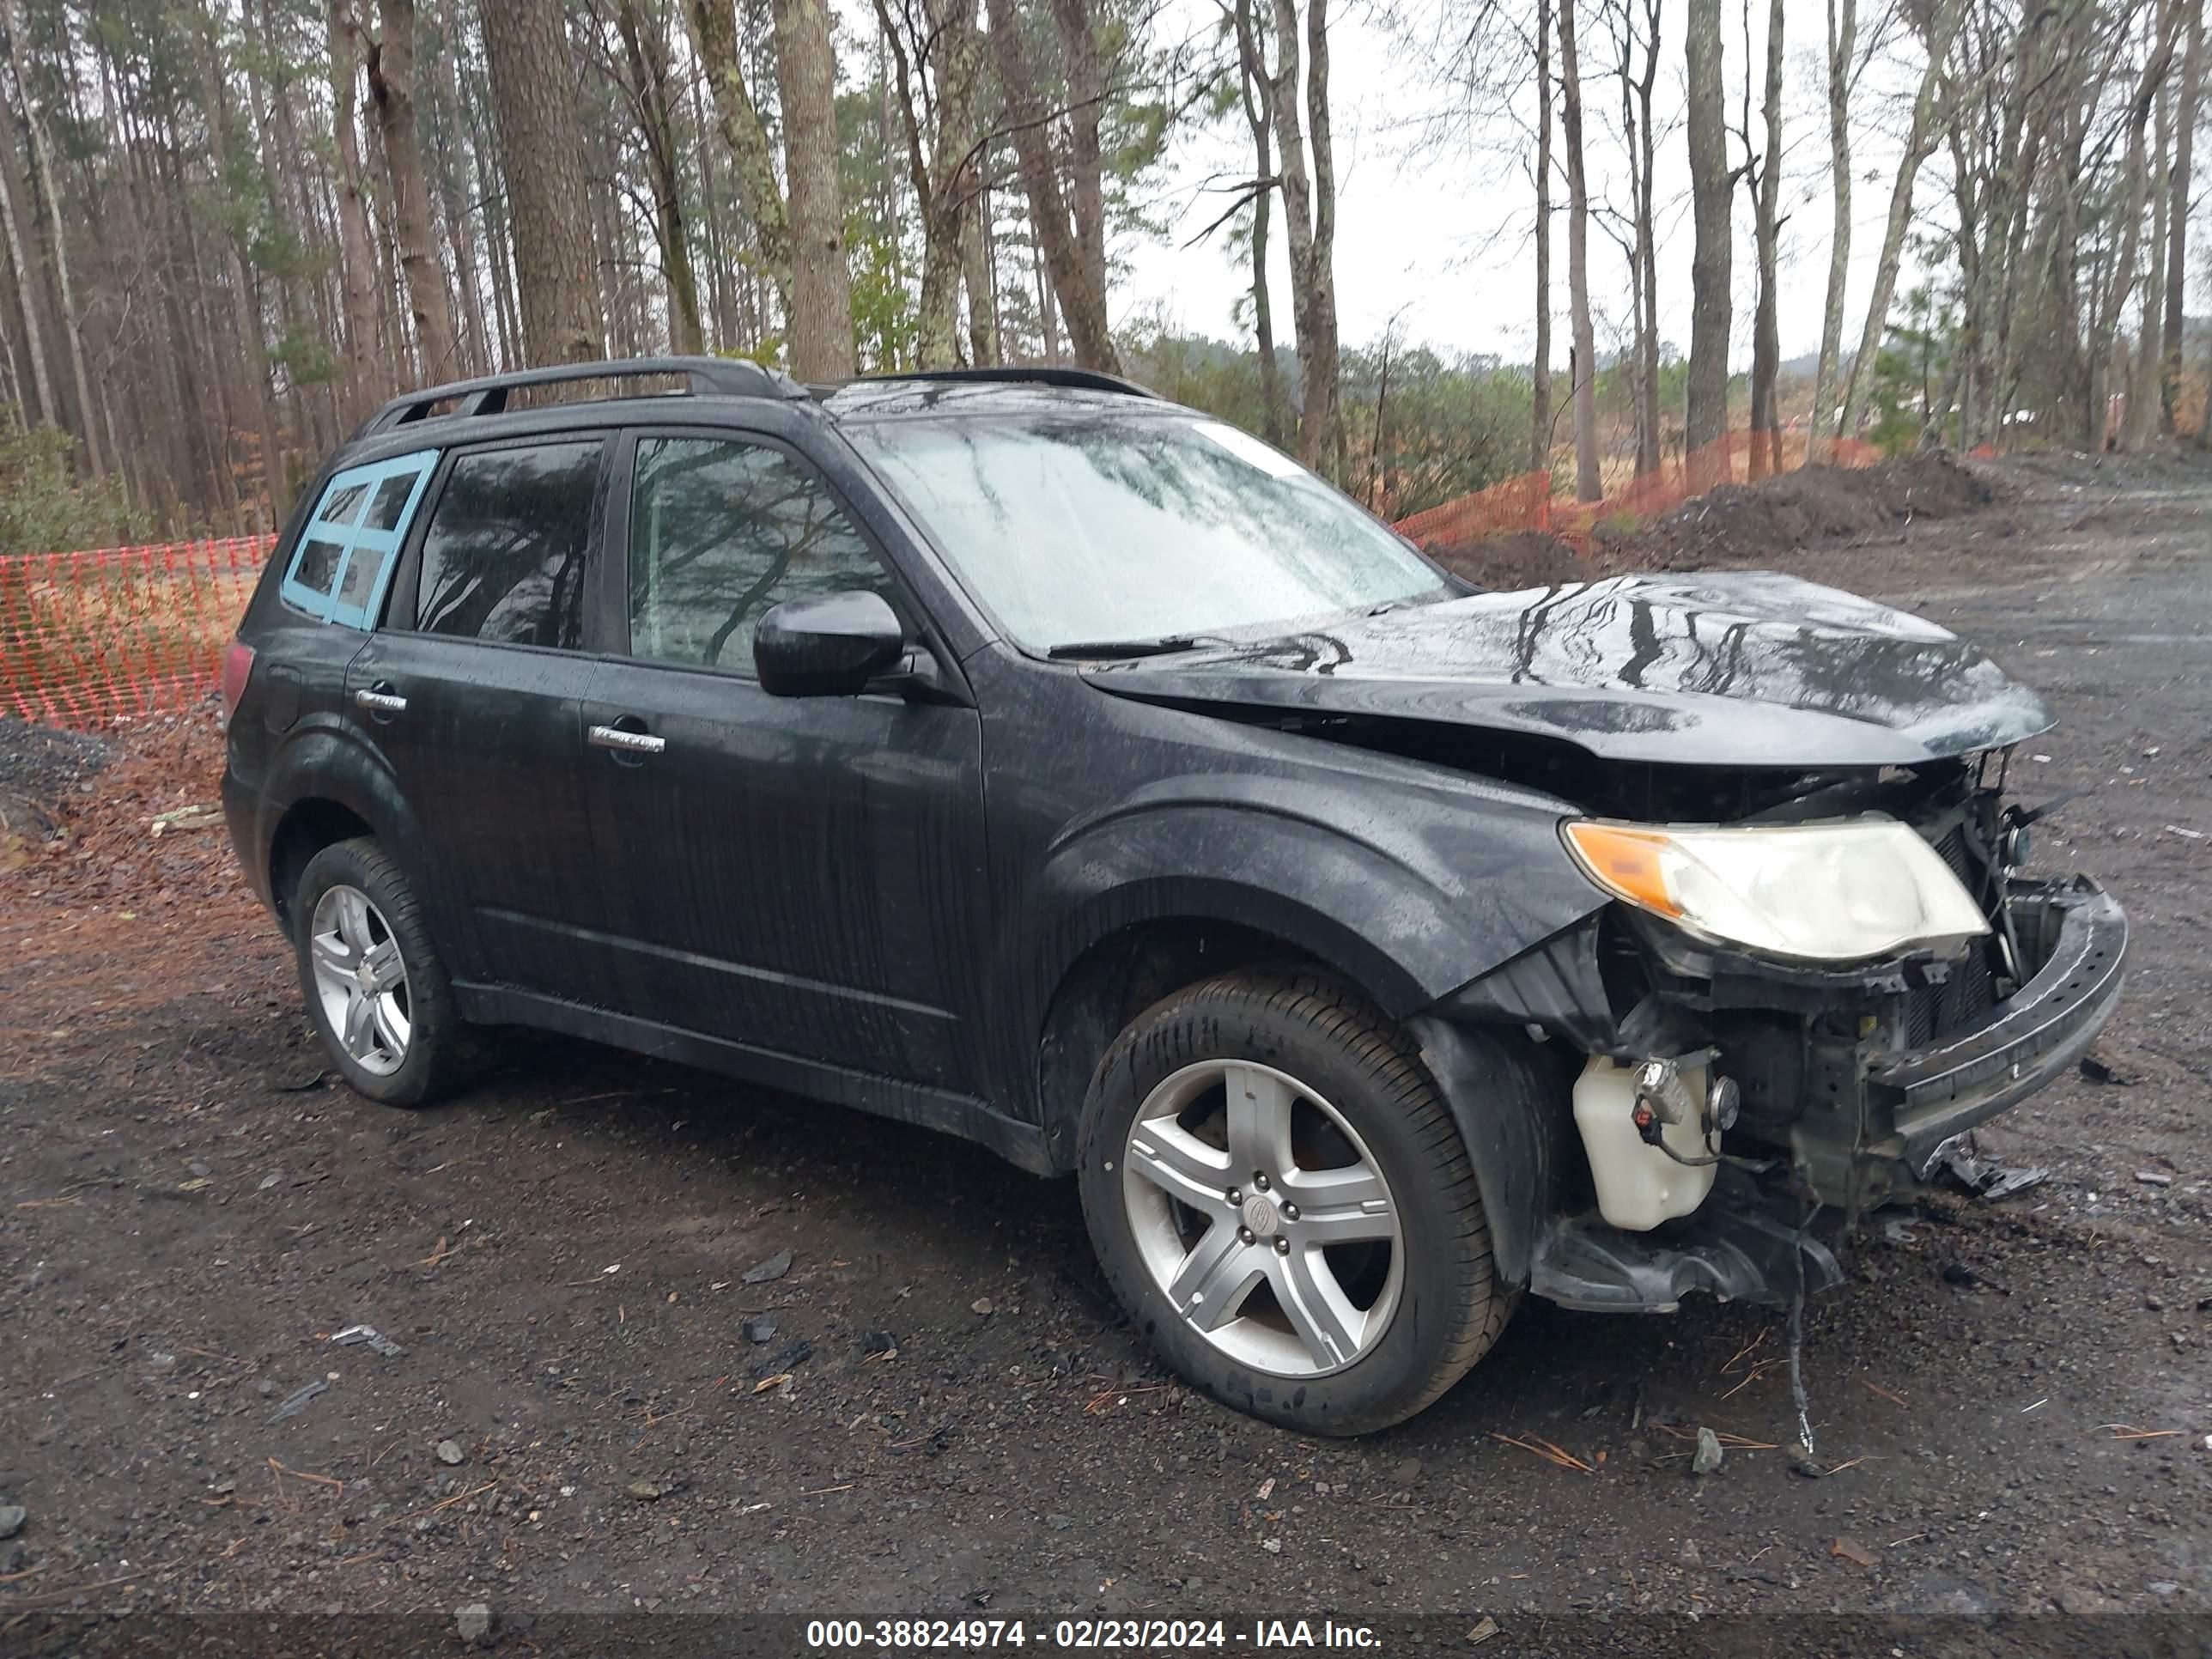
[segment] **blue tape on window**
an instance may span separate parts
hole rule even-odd
[[[365,630],[372,628],[398,561],[399,550],[439,455],[435,450],[417,452],[339,472],[331,478],[295,550],[280,590],[285,602],[321,620]]]

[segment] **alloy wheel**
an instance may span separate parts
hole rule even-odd
[[[405,1061],[411,1034],[411,1006],[406,968],[389,923],[364,891],[342,883],[328,888],[318,901],[310,923],[309,948],[317,992],[325,1019],[349,1058],[368,1071],[380,1077],[396,1073]]]
[[[1398,1206],[1378,1162],[1342,1113],[1318,1093],[1289,1074],[1255,1062],[1221,1059],[1182,1068],[1152,1090],[1136,1114],[1125,1143],[1121,1188],[1133,1236],[1148,1270],[1184,1322],[1224,1356],[1279,1376],[1318,1377],[1350,1366],[1382,1340],[1397,1310],[1402,1288],[1404,1250]]]

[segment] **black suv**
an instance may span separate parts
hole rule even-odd
[[[1295,463],[1240,431],[1104,377],[1053,370],[944,373],[811,388],[744,362],[678,358],[538,371],[421,392],[378,412],[307,492],[230,648],[227,814],[243,868],[295,943],[307,1007],[337,1067],[362,1095],[414,1107],[465,1079],[481,1026],[549,1027],[968,1136],[1038,1174],[1074,1173],[1100,1260],[1125,1305],[1180,1372],[1223,1401],[1303,1431],[1358,1432],[1419,1411],[1486,1351],[1524,1289],[1582,1310],[1668,1310],[1691,1290],[1778,1303],[1836,1281],[1828,1226],[1914,1188],[1948,1138],[2043,1085],[2086,1048],[2119,994],[2125,919],[2091,880],[2025,878],[2032,817],[2002,793],[2011,746],[2051,723],[2040,702],[1943,629],[1777,574],[1631,577],[1510,593],[1475,592]]]

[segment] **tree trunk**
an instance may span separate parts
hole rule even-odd
[[[2169,175],[2172,139],[2171,88],[2162,85],[2155,106],[2155,143],[2151,153],[2152,174],[2148,187],[2151,212],[2151,234],[2147,245],[2148,264],[2138,299],[2138,320],[2130,359],[2122,447],[2131,451],[2142,448],[2159,429],[2162,351],[2162,316],[2166,284],[2164,264],[2168,237],[2166,179]]]
[[[51,151],[43,119],[33,100],[24,70],[16,0],[0,0],[0,27],[6,28],[32,160],[37,195],[52,217],[51,246],[61,306],[61,322],[70,362],[76,398],[81,442],[93,476],[105,476],[102,451],[96,434],[94,409],[84,362],[81,326],[60,203],[56,194]]]
[[[994,251],[992,245],[990,199],[987,169],[982,169],[977,198],[963,219],[962,240],[964,287],[968,300],[970,362],[979,367],[996,364],[1002,360]]]
[[[1583,136],[1583,111],[1574,0],[1558,0],[1562,100],[1562,124],[1569,193],[1569,279],[1573,358],[1571,399],[1577,501],[1590,502],[1602,498],[1596,425],[1595,349],[1588,281],[1589,196],[1585,174]]]
[[[743,74],[732,0],[691,0],[689,11],[696,51],[712,88],[718,125],[733,161],[735,185],[740,207],[753,223],[760,258],[775,286],[786,319],[789,319],[793,301],[788,215],[776,172],[773,149]]]
[[[1029,203],[1031,229],[1079,365],[1109,373],[1120,373],[1120,359],[1110,334],[1104,286],[1092,283],[1091,261],[1071,222],[1050,145],[1048,117],[1019,33],[1019,19],[1014,0],[987,0],[990,33],[1024,191]]]
[[[888,0],[877,0],[880,33],[892,56],[909,176],[923,232],[923,263],[916,320],[915,357],[922,368],[943,368],[959,362],[958,303],[981,173],[977,162],[974,110],[980,63],[974,0],[933,0],[922,20],[927,32],[917,40],[902,31]],[[933,99],[921,74],[925,60],[934,60]],[[934,131],[926,131],[933,108]]]
[[[1874,288],[1857,349],[1844,383],[1844,411],[1838,428],[1838,437],[1856,438],[1866,417],[1872,386],[1874,366],[1882,339],[1911,217],[1912,197],[1918,169],[1932,149],[1936,135],[1933,130],[1936,93],[1960,18],[1962,0],[1937,0],[1927,39],[1928,58],[1913,106],[1906,141],[1893,186],[1884,238],[1877,264]]]
[[[1755,203],[1755,254],[1758,279],[1751,392],[1751,435],[1752,477],[1778,472],[1782,469],[1781,427],[1777,396],[1780,351],[1776,288],[1780,181],[1783,155],[1784,0],[1770,0],[1767,28],[1764,115],[1765,149],[1758,179]]]
[[[1238,40],[1241,101],[1255,152],[1249,254],[1254,324],[1262,409],[1262,433],[1268,441],[1280,447],[1286,437],[1279,366],[1276,360],[1267,261],[1271,213],[1275,189],[1268,74],[1266,64],[1262,23],[1253,0],[1237,0],[1233,15]]]
[[[1299,27],[1296,0],[1273,0],[1279,64],[1269,98],[1274,113],[1291,267],[1302,397],[1298,456],[1310,468],[1340,470],[1341,431],[1338,418],[1338,337],[1333,266],[1334,178],[1328,107],[1327,0],[1309,0],[1306,23],[1305,116],[1301,119]],[[1310,172],[1308,164],[1308,122],[1312,125]]]
[[[1629,249],[1635,322],[1635,476],[1640,478],[1657,473],[1662,464],[1658,383],[1660,373],[1656,268],[1655,195],[1656,141],[1653,127],[1653,93],[1656,77],[1662,0],[1643,0],[1644,56],[1641,76],[1635,73],[1636,27],[1632,10],[1623,0],[1620,64],[1624,139],[1629,160],[1632,232]]]
[[[1728,356],[1730,321],[1730,177],[1727,161],[1723,107],[1720,0],[1688,0],[1686,54],[1687,84],[1687,137],[1692,180],[1693,226],[1692,337],[1687,382],[1685,432],[1692,488],[1708,485],[1728,477],[1728,459],[1722,447],[1728,431]]]
[[[33,390],[37,403],[31,413],[32,422],[58,425],[43,338],[44,330],[35,301],[33,271],[26,255],[16,211],[15,173],[11,157],[0,147],[0,217],[4,217],[7,251],[23,326],[25,342],[33,372]]]
[[[2122,236],[2091,338],[2089,393],[2083,428],[2095,447],[2103,448],[2110,434],[2109,392],[2126,300],[2135,283],[2142,234],[2142,221],[2148,186],[2147,131],[2158,93],[2171,66],[2179,11],[2173,0],[2166,0],[2161,8],[2150,52],[2126,115],[2127,155],[2116,214]]]
[[[508,200],[526,361],[537,364],[588,361],[600,355],[600,330],[592,308],[597,286],[572,60],[560,0],[499,0],[483,8],[483,27]]]
[[[703,351],[703,336],[697,280],[691,257],[689,225],[684,205],[684,181],[671,102],[671,76],[665,43],[657,28],[648,27],[640,20],[636,0],[620,0],[616,20],[635,93],[635,121],[644,149],[654,195],[654,231],[666,288],[671,349],[681,355]]]
[[[774,0],[778,85],[783,120],[793,264],[790,358],[793,373],[803,381],[848,379],[855,372],[854,327],[838,167],[841,151],[837,131],[834,59],[826,0]]]
[[[2169,177],[2166,266],[2163,308],[2160,384],[2160,431],[2170,437],[2176,431],[2176,405],[2181,374],[2187,267],[2186,262],[2193,136],[2203,81],[2204,27],[2203,0],[2189,0],[2182,81],[2175,115],[2173,164]],[[2212,400],[2209,400],[2204,423],[2212,426]]]
[[[1553,304],[1551,273],[1551,138],[1553,124],[1550,54],[1553,0],[1537,0],[1536,74],[1537,120],[1535,162],[1534,338],[1532,364],[1529,471],[1550,474],[1552,447],[1551,327]]]
[[[351,416],[357,417],[390,390],[392,382],[383,368],[376,338],[374,253],[362,183],[362,167],[355,121],[359,71],[350,30],[347,27],[348,0],[330,0],[327,32],[338,167],[338,215],[340,235],[340,272],[346,320],[345,351],[349,370]]]
[[[1100,123],[1104,86],[1090,0],[1053,0],[1053,9],[1066,59],[1068,95],[1070,204],[1086,283],[1102,295],[1108,291]]]
[[[434,383],[455,377],[459,368],[445,274],[436,254],[436,239],[416,125],[416,0],[380,0],[380,40],[362,36],[370,101],[379,125],[392,193],[393,222],[423,381]]]
[[[1827,0],[1827,96],[1832,207],[1830,253],[1820,342],[1808,439],[1808,459],[1833,458],[1833,447],[1827,436],[1836,416],[1833,407],[1838,385],[1851,229],[1851,171],[1849,102],[1856,32],[1856,0]]]

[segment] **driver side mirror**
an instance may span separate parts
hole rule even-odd
[[[787,696],[826,696],[860,694],[874,679],[898,667],[905,653],[904,627],[889,603],[876,592],[860,590],[787,600],[773,607],[763,617],[754,636],[754,661],[760,684],[769,694]]]

